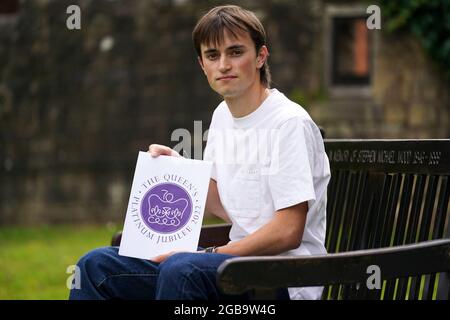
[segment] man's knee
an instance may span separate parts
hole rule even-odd
[[[213,271],[214,267],[210,265],[202,254],[182,252],[183,253],[177,253],[171,256],[161,263],[159,267],[159,277],[160,277],[166,280],[173,279],[178,279],[183,278],[188,279],[201,277],[205,275],[209,271]]]
[[[187,253],[183,252],[181,253],[177,253],[170,256],[165,261],[161,263],[159,268],[160,272],[160,276],[166,274],[170,276],[179,275],[186,275],[191,272],[194,267],[196,263],[195,259],[197,254],[191,253]]]
[[[168,258],[160,264],[159,271],[157,297],[159,299],[208,299],[215,291],[215,271],[213,267],[207,266],[208,262],[204,255],[195,253],[176,253]]]
[[[113,247],[101,247],[103,248],[98,248],[91,251],[82,256],[79,260],[77,264],[81,271],[89,273],[95,271],[97,271],[102,268],[109,265],[109,263],[112,259],[112,257],[115,253]]]

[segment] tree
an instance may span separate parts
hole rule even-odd
[[[432,58],[443,66],[447,77],[450,78],[450,0],[380,0],[382,15],[385,20],[384,25],[389,32],[410,32],[417,36],[421,44]]]

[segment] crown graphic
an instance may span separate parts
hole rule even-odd
[[[161,199],[158,195],[154,194],[150,195],[148,199],[149,207],[149,215],[148,222],[154,224],[178,227],[180,224],[183,216],[188,206],[188,200],[182,197],[174,201],[173,200],[174,196],[166,190],[161,190],[164,194]]]

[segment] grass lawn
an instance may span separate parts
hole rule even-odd
[[[44,226],[32,228],[20,227],[0,227],[0,299],[67,299],[69,293],[65,283],[70,274],[66,273],[68,267],[75,264],[82,255],[91,249],[108,245],[113,233],[121,229],[122,225],[105,225],[103,226]],[[206,223],[217,223],[221,220],[207,220]]]

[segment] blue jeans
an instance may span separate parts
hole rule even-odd
[[[216,286],[216,270],[223,261],[236,256],[214,253],[175,253],[160,264],[146,260],[126,257],[118,255],[118,247],[103,247],[92,251],[83,256],[78,263],[80,275],[80,289],[73,288],[70,292],[69,299],[128,299],[151,300],[214,300],[241,299],[246,300],[252,297],[250,292],[239,295],[223,295]],[[279,289],[278,294],[279,299],[288,299],[287,289]]]

